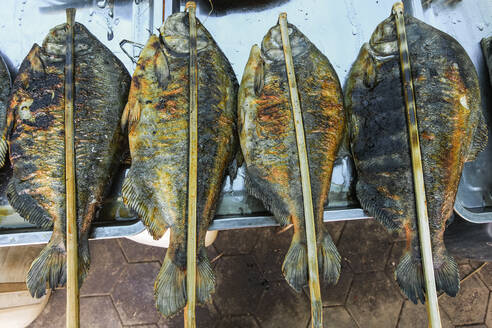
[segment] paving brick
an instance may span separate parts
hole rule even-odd
[[[95,240],[90,242],[91,263],[89,273],[81,287],[80,294],[82,296],[108,294],[123,270],[126,267],[127,263],[117,242],[115,239],[108,239],[106,240]]]
[[[122,327],[119,317],[109,296],[96,296],[94,297],[82,297],[80,300],[80,324],[81,328],[105,328]],[[49,301],[46,307],[40,315],[28,328],[42,328],[46,327],[55,328],[61,328],[65,327],[66,293],[66,289],[59,289],[52,293]]]
[[[155,324],[149,324],[147,325],[130,326],[123,326],[126,328],[126,327],[141,328],[157,328],[159,327]]]
[[[321,284],[321,291],[323,302],[323,307],[339,305],[344,305],[351,285],[353,280],[354,275],[346,262],[342,261],[342,267],[340,277],[338,283],[334,285]],[[307,297],[309,297],[309,287],[305,285],[304,290]]]
[[[398,324],[397,328],[407,328],[424,327],[428,327],[427,311],[426,306],[420,303],[415,304],[409,300],[406,300],[403,305]],[[454,326],[445,312],[441,308],[440,312],[441,318],[442,328],[454,328]]]
[[[198,328],[205,327],[214,327],[216,323],[219,319],[219,316],[215,308],[212,303],[208,303],[203,305],[197,305],[195,312],[196,318],[196,324]],[[156,325],[160,328],[182,328],[184,325],[184,315],[182,310],[180,313],[172,318],[167,319],[162,316]]]
[[[269,282],[285,280],[284,279],[281,268],[286,254],[291,242],[293,232],[293,228],[278,235],[279,228],[268,228],[266,229],[262,229],[255,247],[252,254],[253,254],[263,276]]]
[[[228,317],[224,318],[220,321],[216,327],[217,328],[233,328],[231,327],[238,328],[259,328],[258,324],[252,316],[239,316],[235,317]]]
[[[485,323],[489,328],[492,327],[492,292],[489,294],[488,307],[485,322]]]
[[[331,222],[323,224],[325,225],[325,226],[328,230],[331,236],[334,243],[337,244],[340,238],[343,229],[345,225],[346,221],[339,221],[337,222]]]
[[[395,328],[403,300],[399,292],[399,286],[382,272],[376,272],[374,273],[366,273],[356,275],[348,297],[346,306],[349,311],[360,327],[366,327]]]
[[[347,260],[355,273],[378,271],[384,270],[387,259],[389,255],[393,240],[391,236],[382,225],[375,220],[361,220],[359,221],[351,221],[347,222],[338,246],[341,256]]]
[[[219,232],[218,236],[214,243],[214,245],[219,254],[222,253],[225,255],[231,255],[250,254],[256,244],[258,237],[260,233],[259,229],[238,229],[236,230],[228,230]]]
[[[110,296],[96,296],[94,297],[84,297],[80,299],[80,323],[81,327],[96,328],[113,328],[122,327],[118,314],[112,303]]]
[[[487,263],[479,272],[479,276],[483,282],[487,285],[490,290],[492,291],[492,263]]]
[[[155,262],[142,263],[128,264],[115,284],[111,293],[114,303],[124,325],[146,324],[157,323],[160,318],[160,313],[156,310],[154,300],[154,281],[159,271],[160,267],[159,263]]]
[[[394,242],[388,259],[385,267],[385,271],[390,278],[394,280],[394,273],[400,261],[400,259],[404,253],[406,246],[406,241],[397,241],[395,242]]]
[[[156,261],[162,262],[166,253],[166,249],[165,248],[150,246],[138,243],[126,238],[119,238],[118,242],[127,259],[129,263],[145,262]]]
[[[268,285],[261,276],[257,266],[252,256],[246,255],[241,256],[226,256],[221,258],[215,269],[217,283],[215,295],[213,295],[213,300],[217,307],[219,312],[225,315],[241,315],[250,313],[256,306],[263,291]]]
[[[285,281],[275,282],[270,283],[270,288],[264,294],[259,302],[256,310],[254,314],[260,323],[262,328],[295,327],[306,327],[310,316],[310,306],[308,298],[302,293],[296,293]]]
[[[352,328],[357,327],[357,324],[347,311],[343,306],[337,306],[335,307],[323,308],[323,328]]]
[[[460,280],[461,280],[472,272],[473,272],[473,268],[468,264],[459,264],[459,274]]]
[[[467,325],[484,323],[484,321],[489,293],[482,281],[477,276],[473,276],[461,284],[460,290],[457,296],[453,298],[445,295],[440,299],[440,303],[443,308],[450,317],[454,325]]]

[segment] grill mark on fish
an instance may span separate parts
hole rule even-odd
[[[42,47],[35,44],[21,65],[8,106],[7,136],[11,152],[10,157],[13,168],[13,177],[10,181],[7,196],[13,208],[27,220],[44,228],[53,227],[53,233],[49,243],[33,263],[27,277],[27,284],[32,296],[39,297],[45,294],[46,282],[52,289],[64,284],[66,279],[65,265],[65,191],[64,120],[64,73],[66,24],[54,27],[45,39]],[[118,125],[127,95],[130,79],[122,63],[81,24],[76,23],[74,27],[75,33],[75,78],[74,111],[77,214],[79,234],[79,281],[82,282],[89,268],[88,234],[91,223],[121,159],[126,145]]]
[[[394,20],[390,17],[381,23],[373,34],[369,45],[364,45],[350,73],[346,90],[346,103],[349,114],[351,143],[358,174],[357,195],[363,208],[378,219],[389,229],[405,229],[407,247],[396,272],[396,278],[402,289],[413,302],[424,301],[423,279],[416,222],[415,204],[410,156],[403,98],[403,84],[400,77],[398,59],[389,57],[396,49],[396,32]],[[454,201],[464,161],[475,157],[486,142],[486,130],[480,108],[480,98],[477,75],[472,63],[461,46],[449,36],[411,17],[405,17],[408,46],[407,56],[412,62],[411,70],[415,91],[424,177],[431,233],[437,288],[455,296],[460,286],[456,262],[446,252],[443,241],[443,234],[446,222],[452,214]],[[375,77],[369,87],[365,82],[368,73]],[[373,53],[385,56],[384,49],[387,56],[383,60],[373,57]],[[393,123],[389,125],[382,122],[389,119]],[[398,83],[402,85],[400,89],[394,87]]]

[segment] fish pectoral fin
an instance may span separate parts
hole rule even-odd
[[[5,135],[2,135],[0,138],[0,168],[4,166],[6,159],[8,151],[8,146],[7,141]]]
[[[479,113],[480,117],[477,127],[473,135],[473,137],[467,157],[465,161],[474,161],[479,154],[487,147],[488,139],[488,129],[484,119],[482,113]]]
[[[125,179],[122,188],[122,195],[124,203],[134,211],[136,212],[154,239],[157,240],[161,238],[169,227],[168,223],[158,215],[157,210],[152,202],[152,198],[141,194],[138,189],[135,177],[130,170]]]
[[[37,203],[37,201],[28,194],[22,194],[17,191],[24,188],[19,187],[19,180],[13,176],[9,181],[6,194],[10,204],[24,219],[33,224],[39,227],[47,229],[53,227],[53,220],[47,211]]]

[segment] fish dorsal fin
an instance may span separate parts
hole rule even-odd
[[[474,133],[466,161],[471,161],[475,160],[478,155],[487,147],[488,137],[488,129],[483,116],[481,112],[479,114],[480,116],[478,124]]]

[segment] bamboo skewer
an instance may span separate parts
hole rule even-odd
[[[66,233],[67,255],[67,282],[66,327],[79,328],[79,296],[78,273],[78,253],[76,209],[75,162],[74,137],[74,116],[73,112],[74,108],[74,38],[75,8],[70,8],[66,10],[67,22],[66,52],[65,71],[65,160],[66,170],[65,174],[66,184]]]
[[[416,113],[416,108],[407,40],[403,13],[404,7],[403,2],[398,2],[393,5],[392,13],[395,17],[397,33],[404,93],[407,120],[410,142],[416,205],[418,224],[419,236],[425,282],[429,326],[433,328],[441,328],[439,309],[436,288],[433,265],[431,242],[424,181]]]
[[[311,327],[322,327],[322,305],[318,267],[317,252],[316,235],[314,223],[314,216],[309,169],[302,116],[300,103],[296,80],[287,24],[287,14],[282,12],[279,16],[279,22],[281,34],[290,94],[295,127],[299,159],[304,207],[304,211],[307,240],[307,245],[309,276],[309,285],[311,305]]]
[[[191,1],[186,3],[186,9],[188,9],[189,19],[189,31],[190,35],[189,42],[189,46],[190,63],[189,70],[190,84],[189,115],[189,161],[188,202],[188,219],[187,242],[187,304],[185,310],[185,328],[192,328],[196,327],[195,318],[196,290],[196,249],[197,245],[196,241],[197,219],[196,207],[197,203],[197,171],[198,123],[198,109],[197,107],[198,97],[197,47],[196,46],[197,38],[196,19],[195,15],[196,7],[196,3]]]

